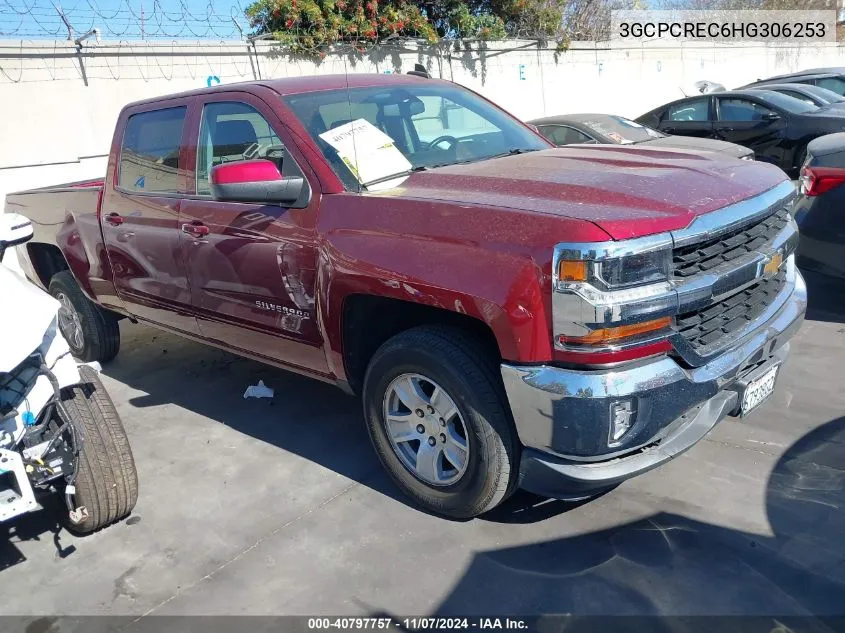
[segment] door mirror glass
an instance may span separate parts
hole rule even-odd
[[[296,176],[283,178],[276,165],[272,161],[260,159],[241,161],[219,165],[212,168],[210,178],[210,186],[213,199],[220,201],[272,203],[293,203],[299,199],[306,184],[304,178]]]
[[[25,217],[21,215],[13,213],[5,213],[0,216],[0,260],[1,262],[6,248],[25,243],[31,239],[33,235],[33,228],[31,222]]]

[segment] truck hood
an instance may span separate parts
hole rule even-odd
[[[630,147],[614,145],[586,145],[558,148],[439,168],[412,174],[398,186],[368,195],[398,197],[497,207],[577,218],[595,223],[614,239],[625,239],[686,227],[696,217],[769,190],[789,178],[779,168],[754,161],[740,161],[713,153],[675,148]]]
[[[19,274],[0,264],[0,294],[2,305],[0,312],[0,333],[2,333],[2,345],[0,345],[0,373],[10,372],[16,367],[30,354],[40,347],[45,336],[58,311],[59,303],[47,293],[29,282]]]

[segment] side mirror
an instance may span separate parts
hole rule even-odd
[[[776,121],[780,119],[781,118],[779,114],[774,112],[769,112],[763,115],[763,120],[773,122],[771,121]]]
[[[222,164],[212,168],[210,178],[210,187],[213,198],[219,201],[273,203],[293,203],[300,199],[301,194],[308,185],[303,177],[293,177],[283,178],[275,164],[269,160],[258,159]]]
[[[33,228],[30,220],[23,216],[15,213],[5,213],[0,215],[0,260],[1,262],[6,249],[27,242],[33,237]]]

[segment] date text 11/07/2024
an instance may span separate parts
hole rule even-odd
[[[343,630],[348,631],[387,630],[394,629],[410,631],[429,630],[439,631],[445,630],[526,630],[530,627],[525,620],[520,618],[482,617],[465,618],[457,617],[450,618],[442,617],[341,617],[334,618],[322,617],[320,618],[309,618],[307,625],[309,630]]]

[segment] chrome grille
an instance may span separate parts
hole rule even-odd
[[[723,338],[737,331],[760,316],[768,306],[772,304],[786,283],[786,267],[784,266],[775,276],[760,281],[726,298],[703,309],[679,315],[676,319],[675,328],[690,344],[698,354],[717,343]]]
[[[700,273],[707,272],[723,263],[731,261],[756,250],[771,242],[788,224],[790,215],[788,210],[784,208],[757,222],[720,236],[716,238],[673,249],[673,276],[677,279],[686,279]]]

